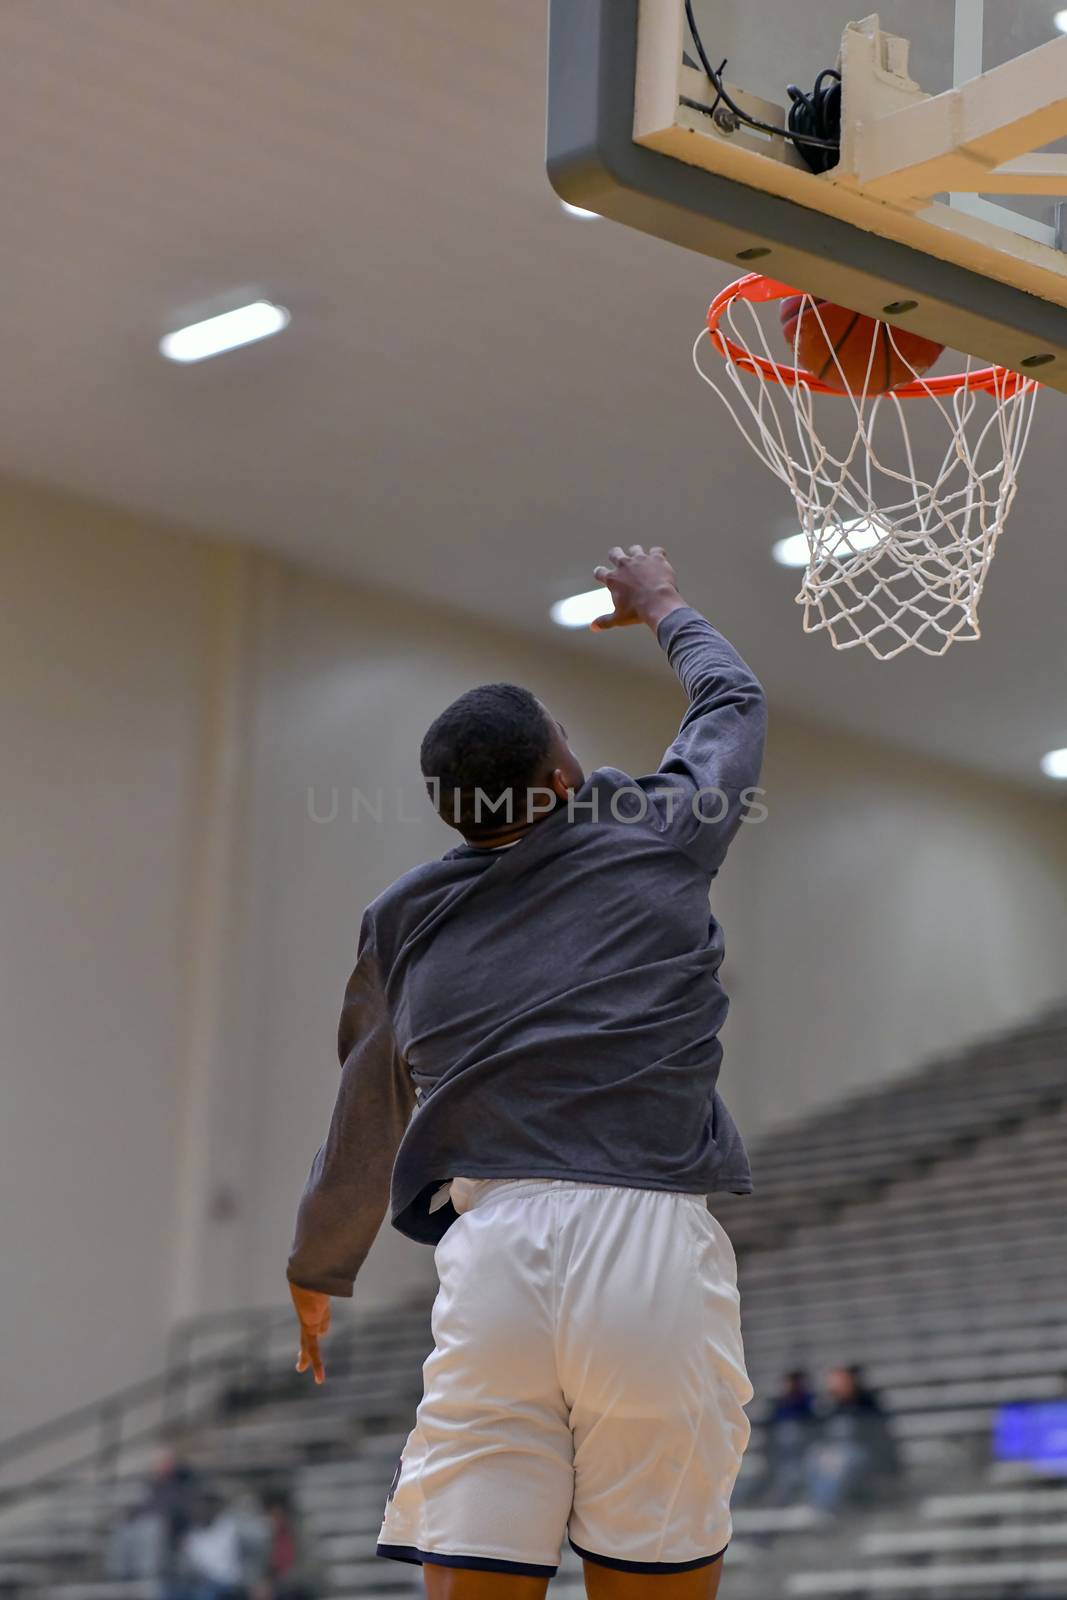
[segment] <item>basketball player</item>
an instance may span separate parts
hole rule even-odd
[[[288,1274],[301,1326],[299,1366],[321,1383],[331,1295],[348,1295],[390,1202],[395,1227],[434,1246],[440,1285],[433,1312],[434,1350],[424,1366],[424,1396],[389,1494],[378,1554],[422,1565],[429,1600],[539,1600],[556,1568],[565,1532],[584,1562],[587,1593],[596,1600],[713,1600],[730,1531],[729,1498],[749,1433],[734,1254],[706,1204],[708,1192],[751,1190],[744,1146],[716,1090],[726,1000],[717,980],[724,944],[708,908],[708,888],[753,797],[761,762],[766,707],[758,681],[726,640],[681,597],[664,550],[633,545],[594,570],[615,605],[593,628],[648,624],[682,683],[690,704],[657,773],[635,780],[610,767],[585,777],[562,726],[528,690],[502,683],[472,689],[444,711],[423,739],[422,768],[440,811],[464,842],[397,881],[368,908],[340,1023],[341,1084],[332,1123],[303,1193]]]

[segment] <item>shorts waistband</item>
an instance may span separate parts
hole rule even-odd
[[[502,1178],[470,1179],[461,1177],[452,1180],[451,1192],[453,1205],[460,1214],[476,1209],[499,1197],[515,1198],[555,1191],[579,1191],[606,1194],[642,1195],[664,1201],[685,1201],[707,1210],[707,1195],[685,1191],[663,1190],[640,1186],[602,1183],[590,1180],[563,1178]]]

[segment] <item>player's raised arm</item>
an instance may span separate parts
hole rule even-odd
[[[351,1296],[354,1279],[373,1243],[388,1208],[393,1160],[414,1106],[414,1086],[397,1047],[382,986],[373,939],[365,921],[357,964],[347,987],[338,1035],[341,1081],[326,1140],[317,1152],[299,1205],[296,1228],[287,1273],[301,1325],[300,1371],[311,1365],[319,1382],[323,1381],[317,1340],[328,1327],[328,1296]]]
[[[627,551],[615,546],[609,554],[611,565],[594,568],[594,574],[610,591],[616,610],[593,623],[594,631],[643,622],[653,629],[690,701],[678,732],[655,773],[639,781],[655,807],[662,830],[712,874],[719,868],[759,780],[766,728],[766,702],[760,683],[734,647],[679,594],[674,571],[660,546],[646,552],[637,544]]]

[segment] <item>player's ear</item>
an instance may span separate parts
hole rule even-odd
[[[550,774],[547,781],[547,785],[560,800],[566,800],[571,792],[572,786],[562,769],[556,768]]]

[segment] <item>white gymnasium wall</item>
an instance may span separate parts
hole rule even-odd
[[[4,1272],[0,1378],[0,1432],[4,1435],[145,1375],[158,1364],[168,1320],[177,1157],[173,1133],[181,1113],[187,1020],[189,873],[196,854],[197,777],[213,591],[221,553],[201,543],[145,533],[133,522],[51,497],[0,485],[0,745],[3,774],[0,826],[0,1256]]]
[[[422,805],[416,754],[425,725],[460,690],[490,676],[526,681],[561,714],[584,760],[647,769],[673,731],[682,703],[670,676],[623,674],[453,616],[403,604],[252,553],[183,537],[30,490],[0,489],[6,619],[0,638],[5,768],[0,1046],[5,1098],[0,1127],[0,1230],[7,1286],[0,1397],[5,1433],[157,1367],[169,1318],[189,1310],[278,1300],[296,1196],[328,1118],[337,1079],[333,1028],[365,901],[411,864],[447,847],[452,836]],[[749,1132],[909,1068],[926,1054],[1025,1015],[1061,991],[1067,930],[1067,855],[1062,804],[775,717],[767,776],[771,819],[743,833],[714,896],[728,933],[727,981],[735,999],[723,1088]],[[362,1281],[363,1303],[400,1296],[429,1277],[431,1254],[385,1229]],[[350,820],[352,789],[383,793],[384,821]]]

